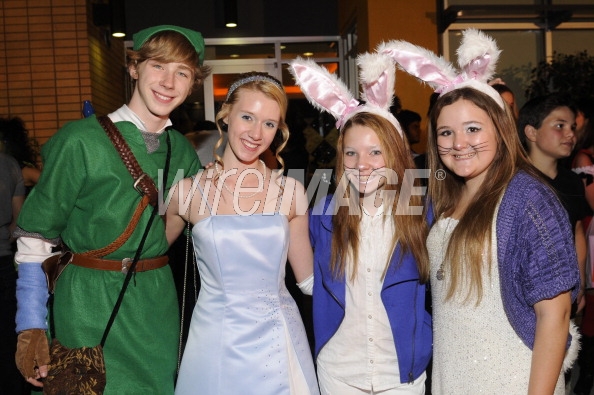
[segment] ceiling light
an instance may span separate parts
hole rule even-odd
[[[125,7],[124,0],[109,0],[111,15],[110,25],[112,36],[120,38],[126,36],[125,11]]]
[[[237,9],[237,0],[225,0],[224,5],[224,10],[225,26],[229,28],[233,28],[238,26]]]

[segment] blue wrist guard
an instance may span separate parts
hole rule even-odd
[[[40,263],[22,263],[18,265],[18,275],[16,292],[17,302],[16,327],[17,333],[27,329],[42,329],[47,330],[47,301],[49,296],[46,279]]]

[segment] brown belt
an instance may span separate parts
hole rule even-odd
[[[74,254],[71,263],[78,266],[92,269],[114,271],[119,271],[126,273],[132,262],[132,258],[125,258],[121,260],[111,260],[89,257],[79,254]],[[168,264],[168,256],[158,256],[160,257],[139,260],[136,265],[135,272],[141,272],[157,269],[163,267]]]

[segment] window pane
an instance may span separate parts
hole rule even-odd
[[[281,59],[293,59],[299,56],[303,57],[326,58],[336,58],[339,56],[338,51],[338,42],[334,41],[329,42],[319,42],[297,43],[283,43],[281,47],[282,52]]]
[[[275,48],[273,43],[268,44],[254,44],[232,45],[208,45],[206,48],[206,58],[210,60],[238,59],[258,59],[275,58]]]
[[[558,53],[569,54],[574,54],[586,50],[590,56],[594,56],[594,32],[591,30],[556,30],[552,32],[553,44],[553,51]]]

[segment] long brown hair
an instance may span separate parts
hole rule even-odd
[[[521,169],[542,180],[539,173],[530,163],[520,143],[513,115],[506,106],[504,110],[490,96],[471,88],[461,88],[448,93],[438,99],[430,115],[430,126],[428,132],[428,161],[432,175],[439,171],[446,173],[445,180],[438,180],[433,176],[428,179],[429,193],[436,219],[449,215],[454,211],[460,198],[464,183],[464,179],[456,175],[443,165],[438,154],[436,130],[438,116],[444,108],[460,100],[468,101],[487,113],[494,125],[496,131],[497,151],[480,188],[469,204],[451,235],[445,258],[449,284],[446,298],[450,300],[466,283],[468,292],[463,300],[468,301],[475,295],[477,305],[482,297],[483,261],[483,253],[487,248],[488,273],[491,267],[491,244],[492,224],[499,201],[512,177]]]
[[[352,259],[353,265],[353,270],[349,277],[352,281],[357,273],[358,249],[360,242],[360,233],[361,211],[359,206],[360,202],[358,192],[348,186],[348,182],[344,176],[344,160],[343,156],[344,136],[352,126],[357,125],[371,128],[379,138],[383,155],[387,168],[393,170],[399,178],[397,183],[390,182],[385,185],[385,190],[394,190],[394,197],[391,203],[391,214],[385,216],[384,220],[392,220],[394,225],[394,234],[392,238],[392,251],[398,242],[401,248],[399,259],[401,260],[405,253],[411,252],[416,261],[421,281],[425,282],[428,278],[428,256],[425,244],[428,231],[425,215],[414,215],[410,214],[400,215],[396,214],[397,205],[406,169],[414,169],[415,167],[407,142],[400,135],[393,124],[382,116],[370,113],[361,112],[354,115],[346,122],[339,136],[337,144],[336,179],[339,183],[336,193],[349,197],[349,206],[341,206],[333,217],[333,229],[330,266],[332,271],[337,278],[345,276],[347,259]],[[412,195],[409,202],[409,206],[423,206],[423,196]],[[384,270],[384,276],[389,268],[391,257],[390,255]]]

